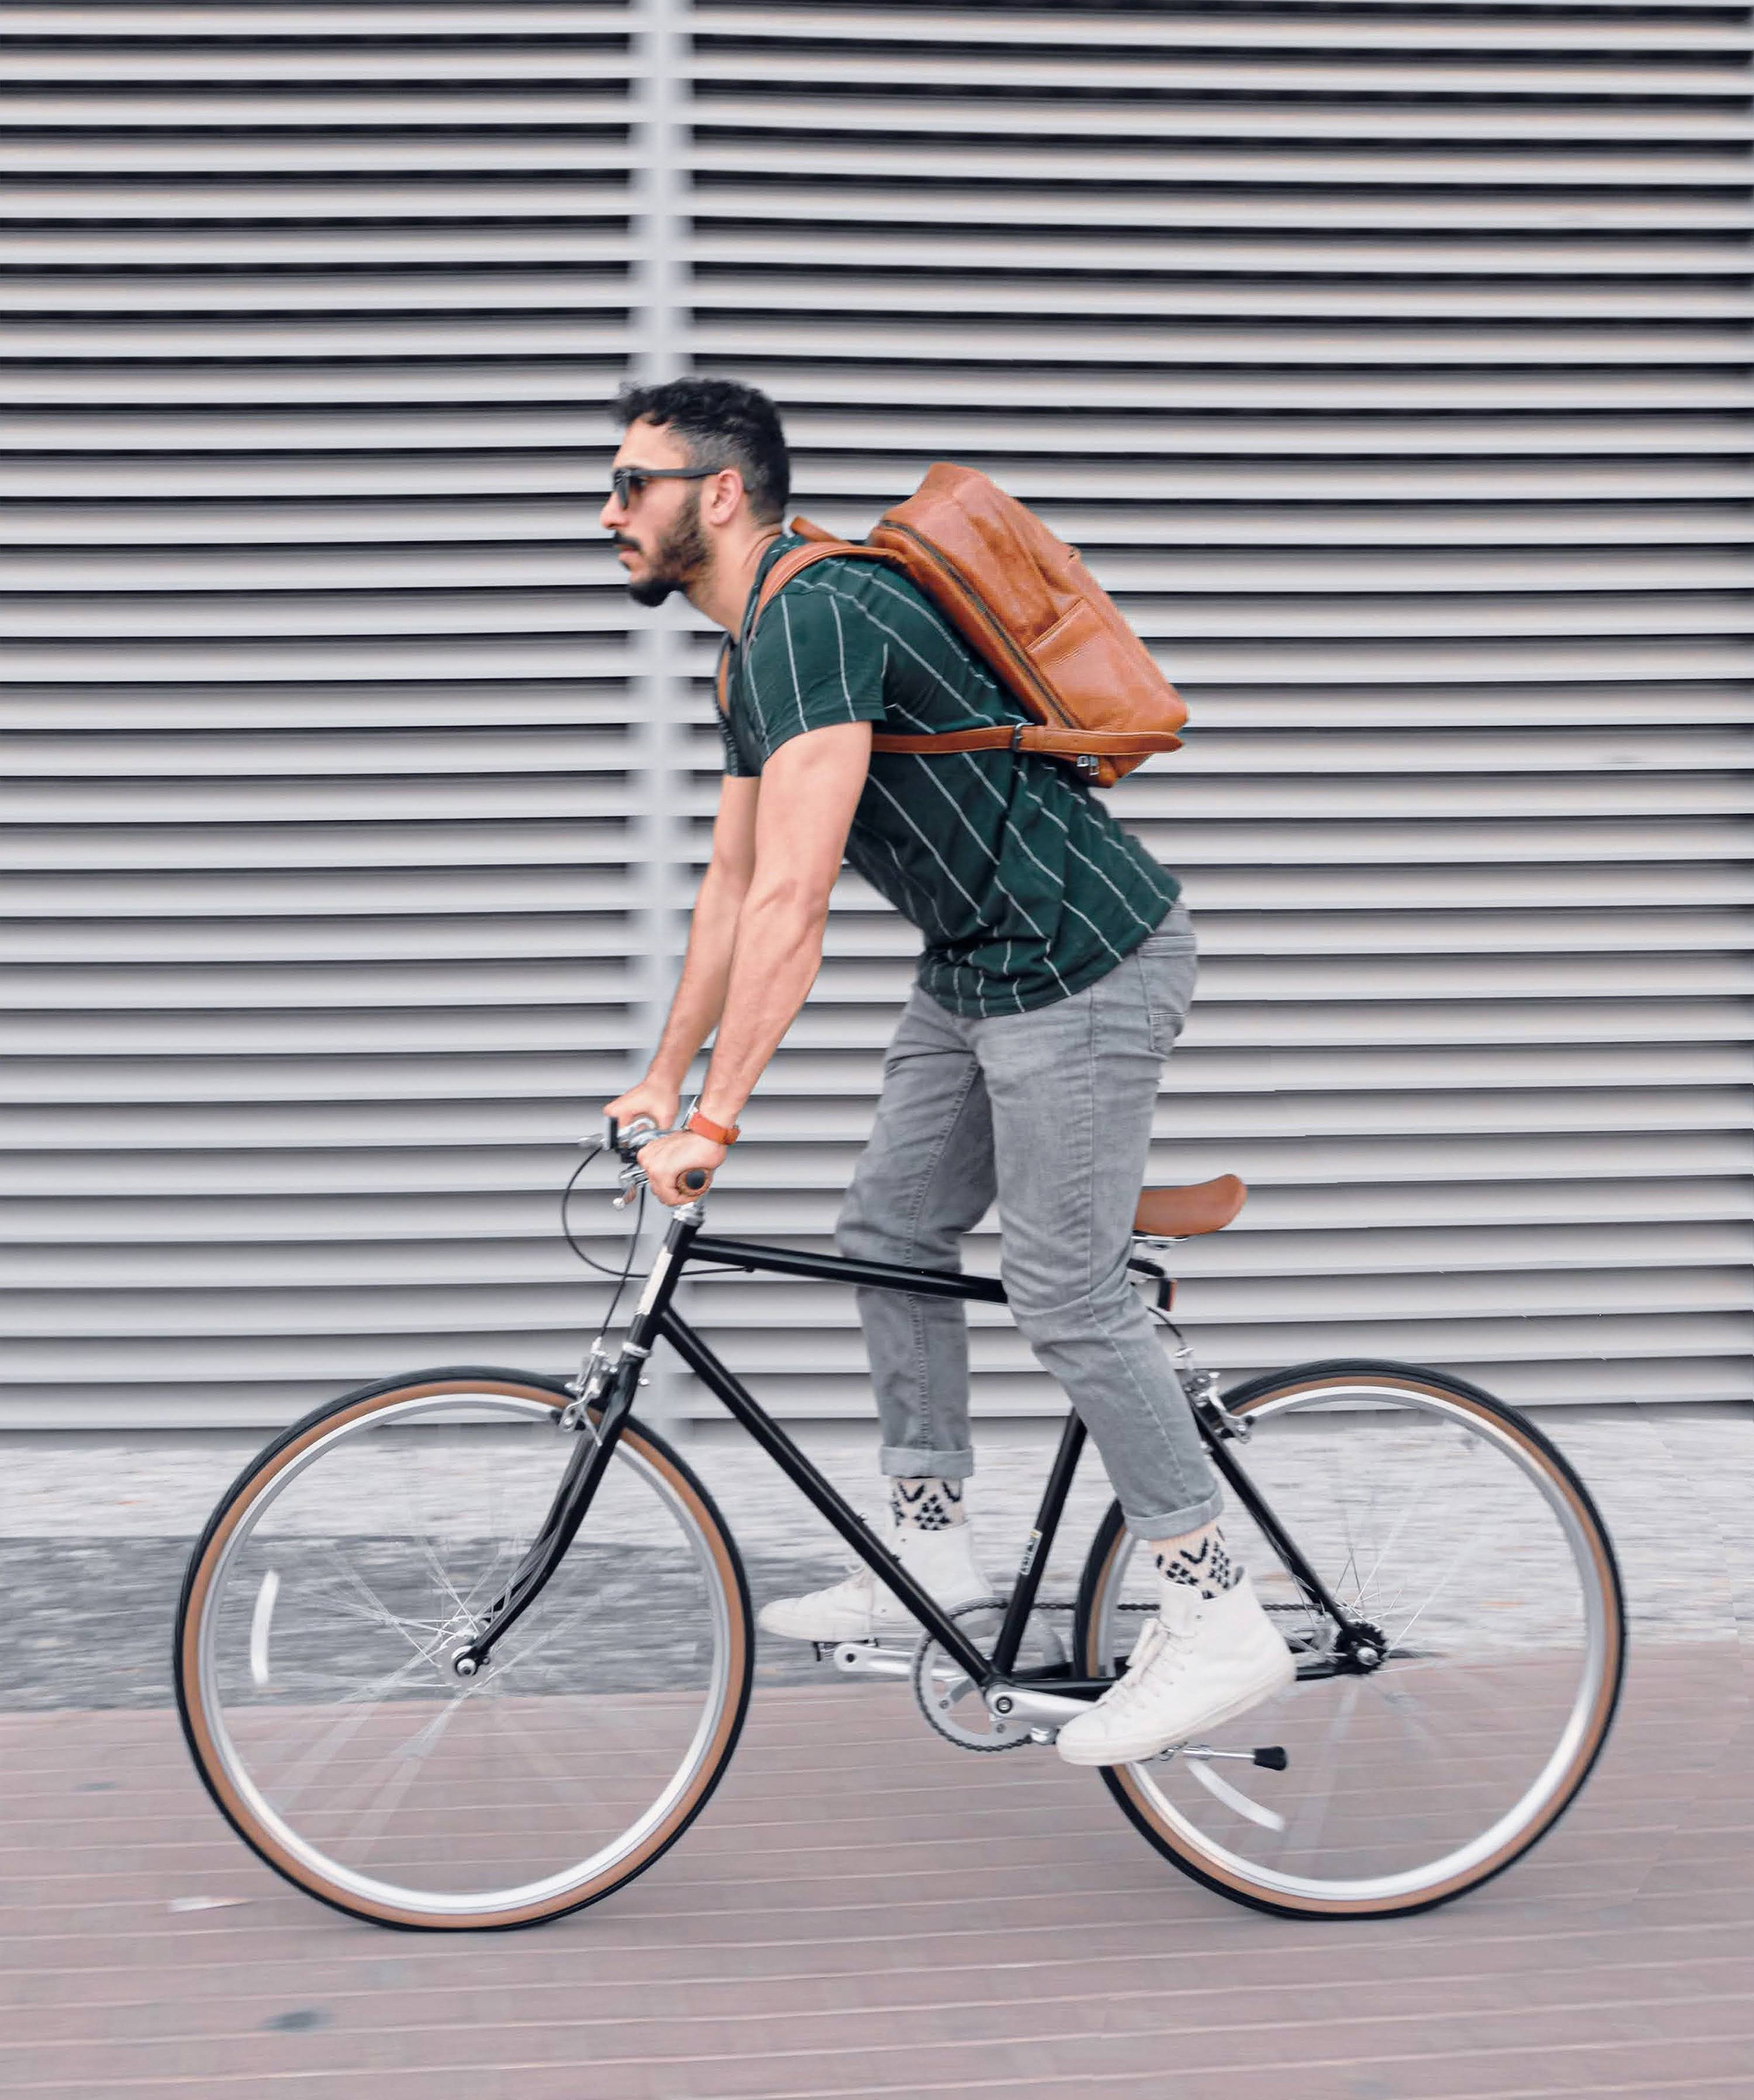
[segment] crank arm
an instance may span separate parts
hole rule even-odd
[[[1013,1680],[997,1680],[983,1689],[983,1698],[990,1712],[1009,1728],[1058,1728],[1088,1710],[1097,1693],[1081,1697],[1058,1692],[1049,1692]]]
[[[913,1670],[912,1649],[887,1648],[875,1642],[847,1641],[832,1644],[832,1657],[836,1669],[843,1674],[896,1678],[910,1678]],[[819,1660],[824,1648],[831,1644],[817,1643]]]

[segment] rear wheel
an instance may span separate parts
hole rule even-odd
[[[1251,1425],[1248,1441],[1229,1447],[1277,1519],[1345,1609],[1381,1634],[1381,1666],[1359,1673],[1339,1666],[1334,1623],[1308,1604],[1265,1536],[1231,1497],[1224,1519],[1227,1542],[1298,1657],[1299,1680],[1287,1696],[1155,1760],[1104,1770],[1105,1780],[1138,1829],[1187,1873],[1234,1899],[1283,1914],[1394,1914],[1429,1907],[1480,1885],[1532,1846],[1575,1796],[1603,1745],[1619,1693],[1625,1643],[1622,1599],[1612,1548],[1587,1491],[1551,1444],[1515,1411],[1460,1380],[1392,1363],[1320,1363],[1256,1381],[1225,1399]],[[1083,1668],[1095,1675],[1121,1667],[1155,1589],[1151,1554],[1126,1533],[1117,1506],[1100,1529],[1085,1572],[1076,1635]]]
[[[703,1807],[735,1747],[749,1693],[753,1648],[748,1594],[736,1551],[706,1492],[673,1450],[638,1423],[626,1425],[579,1534],[545,1589],[469,1680],[450,1667],[533,1539],[575,1445],[555,1425],[571,1395],[558,1382],[503,1371],[440,1370],[350,1393],[285,1432],[232,1486],[191,1558],[179,1613],[175,1663],[183,1730],[207,1788],[239,1833],[268,1864],[324,1902],[384,1925],[472,1930],[537,1923],[605,1896],[652,1863]]]

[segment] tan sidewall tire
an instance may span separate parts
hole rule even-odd
[[[1608,1613],[1609,1664],[1567,1774],[1538,1815],[1490,1857],[1441,1883],[1393,1900],[1350,1900],[1302,1898],[1239,1878],[1187,1844],[1177,1831],[1163,1821],[1132,1767],[1103,1767],[1102,1780],[1137,1828],[1180,1868],[1203,1885],[1245,1904],[1282,1915],[1306,1917],[1398,1916],[1433,1908],[1478,1886],[1509,1867],[1541,1838],[1576,1798],[1605,1745],[1622,1685],[1625,1638],[1624,1602],[1613,1554],[1589,1498],[1561,1456],[1515,1411],[1466,1388],[1429,1374],[1362,1367],[1350,1372],[1325,1368],[1304,1375],[1294,1372],[1226,1405],[1244,1417],[1288,1395],[1376,1383],[1389,1383],[1464,1408],[1514,1439],[1557,1487],[1580,1524]],[[1126,1532],[1116,1503],[1099,1529],[1081,1584],[1076,1641],[1081,1668],[1092,1674],[1102,1667],[1096,1645],[1100,1611]]]
[[[484,1374],[435,1373],[350,1394],[294,1427],[233,1485],[191,1557],[178,1617],[175,1660],[178,1698],[186,1740],[207,1790],[237,1833],[266,1863],[306,1892],[350,1915],[389,1926],[439,1930],[504,1930],[543,1922],[602,1899],[642,1872],[676,1841],[705,1804],[735,1749],[747,1707],[753,1672],[753,1619],[741,1561],[710,1497],[684,1464],[661,1440],[635,1423],[623,1428],[622,1440],[665,1480],[707,1541],[715,1574],[724,1592],[730,1642],[723,1710],[691,1780],[664,1819],[634,1850],[591,1880],[540,1904],[458,1917],[373,1904],[315,1873],[263,1828],[232,1783],[214,1742],[200,1694],[201,1621],[225,1546],[259,1490],[320,1439],[337,1428],[408,1401],[450,1393],[497,1393],[550,1406],[558,1414],[572,1396],[557,1383],[496,1370]]]

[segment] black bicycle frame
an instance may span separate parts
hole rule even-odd
[[[1042,1683],[1071,1696],[1096,1697],[1112,1680],[1069,1675],[1058,1668],[1017,1672],[1016,1661],[1086,1436],[1081,1419],[1069,1414],[992,1653],[985,1657],[875,1537],[867,1524],[672,1306],[676,1288],[690,1263],[793,1276],[918,1295],[1003,1304],[1007,1295],[997,1277],[870,1262],[709,1236],[701,1230],[699,1209],[689,1204],[676,1212],[633,1316],[618,1364],[594,1402],[601,1410],[568,1467],[536,1542],[461,1661],[472,1671],[539,1593],[573,1539],[630,1413],[642,1369],[656,1341],[665,1340],[862,1560],[983,1692],[996,1682]],[[1196,1425],[1216,1465],[1309,1599],[1347,1633],[1353,1623],[1290,1538],[1204,1414],[1195,1410]]]

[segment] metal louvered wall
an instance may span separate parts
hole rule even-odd
[[[1113,805],[1186,880],[1205,954],[1200,1003],[1160,1106],[1159,1178],[1240,1171],[1257,1192],[1240,1224],[1181,1260],[1204,1355],[1230,1368],[1360,1348],[1438,1361],[1530,1401],[1749,1398],[1754,1192],[1749,1061],[1750,39],[1746,9],[1694,6],[804,7],[639,0],[628,7],[40,7],[10,11],[0,350],[13,382],[0,519],[6,794],[8,1357],[0,1421],[278,1419],[351,1379],[456,1355],[563,1366],[599,1299],[554,1241],[552,1204],[589,1112],[649,1043],[687,891],[665,870],[704,845],[717,779],[703,635],[633,614],[594,540],[610,385],[625,368],[731,372],[768,386],[788,412],[802,508],[859,531],[936,456],[983,465],[1084,549],[1191,701],[1197,735],[1116,792]],[[713,1217],[721,1230],[824,1234],[864,1132],[915,937],[848,878],[817,990],[758,1096]],[[869,1406],[850,1302],[809,1286],[700,1284],[696,1315],[776,1406],[809,1416]],[[978,1403],[1002,1413],[1058,1405],[1002,1325],[977,1336]]]
[[[555,1204],[584,1110],[625,1080],[655,944],[646,807],[664,805],[644,726],[644,651],[594,518],[611,434],[603,401],[644,342],[634,295],[644,91],[628,6],[15,7],[5,15],[2,351],[10,384],[0,523],[3,577],[5,1049],[7,1348],[0,1421],[285,1419],[350,1382],[401,1365],[466,1358],[560,1363],[599,1299],[555,1239]]]

